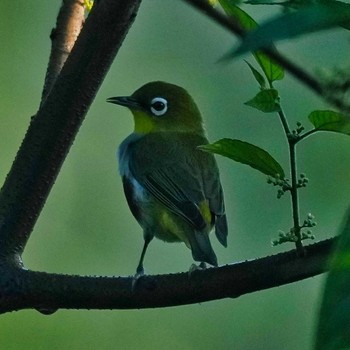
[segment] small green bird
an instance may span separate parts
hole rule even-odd
[[[148,246],[153,237],[169,242],[183,242],[191,249],[194,260],[217,266],[217,259],[209,239],[209,234],[214,226],[217,238],[223,246],[227,247],[227,224],[223,194],[217,165],[213,155],[200,150],[196,147],[208,143],[199,109],[186,90],[178,86],[160,81],[148,83],[137,90],[130,96],[108,98],[108,102],[128,107],[133,114],[135,126],[134,131],[120,144],[118,152],[119,168],[127,201],[132,213],[143,229],[144,245],[137,269],[137,275],[144,274],[143,261]]]

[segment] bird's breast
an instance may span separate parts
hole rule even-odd
[[[137,202],[142,202],[144,203],[148,201],[149,199],[149,195],[147,191],[134,177],[130,175],[129,179],[132,189],[133,196],[133,200]]]
[[[125,176],[129,178],[131,176],[129,164],[130,160],[131,150],[133,144],[142,138],[142,135],[136,133],[132,133],[121,143],[118,149],[117,156],[118,157],[119,171],[120,175],[123,177]]]
[[[133,144],[143,137],[137,133],[133,133],[127,137],[120,145],[118,149],[118,153],[119,171],[120,174],[123,179],[127,180],[130,191],[131,196],[133,201],[138,202],[146,202],[149,197],[147,190],[138,182],[132,174],[130,170],[130,165],[129,167],[130,161],[131,151]]]

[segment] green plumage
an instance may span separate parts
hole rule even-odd
[[[109,102],[125,105],[133,111],[135,122],[135,132],[123,141],[119,149],[119,168],[123,181],[126,198],[133,214],[144,230],[145,245],[138,268],[138,273],[142,273],[143,258],[148,244],[154,236],[167,242],[182,241],[191,249],[194,260],[217,266],[217,259],[209,240],[209,232],[215,227],[216,236],[223,245],[227,246],[227,226],[222,188],[220,183],[218,167],[213,155],[199,150],[196,147],[207,143],[199,111],[189,94],[183,89],[174,85],[160,82],[146,84],[130,97],[111,98]]]

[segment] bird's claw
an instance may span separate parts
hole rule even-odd
[[[133,275],[132,286],[132,291],[134,292],[137,286],[137,284],[140,278],[145,275],[145,271],[144,271],[143,267],[138,267],[134,276]]]
[[[207,268],[207,266],[205,262],[202,262],[198,265],[197,265],[193,263],[190,267],[189,272],[188,270],[189,274],[190,276],[194,271],[203,270]]]

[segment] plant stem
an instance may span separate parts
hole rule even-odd
[[[301,227],[299,221],[300,216],[299,213],[299,201],[298,197],[297,174],[296,144],[299,139],[294,137],[291,131],[286,117],[281,106],[278,113],[284,130],[287,138],[289,151],[290,162],[291,184],[291,190],[290,188],[291,195],[292,209],[293,223],[293,227],[294,233],[298,240],[295,242],[297,251],[300,256],[306,255],[303,247],[301,239]]]
[[[302,133],[296,141],[296,143],[299,142],[304,139],[308,137],[319,130],[315,129],[311,129],[313,130],[310,130],[304,133]]]
[[[292,203],[293,223],[294,233],[298,240],[295,242],[297,251],[300,256],[304,256],[305,254],[304,248],[302,244],[301,237],[301,227],[299,221],[299,201],[298,197],[297,176],[297,170],[296,147],[296,141],[289,137],[288,141],[290,158],[291,182],[291,199]]]
[[[291,133],[290,127],[289,127],[287,119],[281,106],[280,107],[280,111],[278,112],[283,128],[285,132],[287,138],[289,144],[289,141]]]

